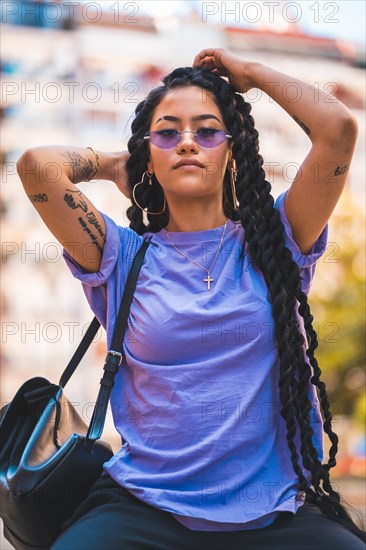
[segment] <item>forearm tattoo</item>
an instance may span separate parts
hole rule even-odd
[[[80,190],[65,189],[64,199],[68,206],[73,210],[79,209],[86,214],[84,219],[81,215],[78,218],[78,222],[89,237],[92,245],[96,248],[100,255],[102,255],[102,245],[105,241],[106,236],[101,224],[96,214],[92,211],[88,211],[88,206]],[[102,240],[102,244],[98,241],[100,236]]]
[[[293,118],[296,122],[304,131],[309,137],[310,135],[310,129],[301,121],[294,115],[293,114]]]
[[[335,171],[334,174],[336,176],[343,174],[348,171],[349,167],[349,165],[345,165],[341,167],[339,166],[338,165]]]
[[[87,159],[78,153],[70,151],[67,151],[61,155],[66,157],[70,165],[71,169],[70,178],[73,183],[85,182],[90,180],[95,171],[95,167],[93,162],[91,159]]]

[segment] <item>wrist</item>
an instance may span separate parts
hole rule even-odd
[[[93,153],[95,162],[95,166],[93,166],[93,168],[90,176],[89,176],[87,181],[91,181],[91,180],[95,179],[96,176],[99,170],[100,165],[99,160],[99,156],[98,154],[93,147],[89,146],[85,147],[90,150]]]
[[[115,181],[117,176],[118,164],[121,157],[121,153],[113,152],[104,152],[97,150],[95,151],[99,158],[99,165],[93,179],[102,180]]]
[[[251,84],[251,87],[260,89],[264,91],[265,85],[268,80],[268,71],[272,71],[270,69],[261,63],[257,62],[248,62],[246,65],[245,70],[248,80]]]

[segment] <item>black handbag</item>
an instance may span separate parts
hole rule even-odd
[[[91,486],[101,474],[103,465],[114,455],[111,446],[100,438],[103,431],[108,403],[114,380],[122,359],[122,347],[130,308],[139,273],[149,241],[144,241],[133,261],[126,283],[114,330],[111,348],[107,353],[99,391],[89,428],[64,393],[63,389],[78,365],[100,327],[99,321],[94,318],[89,328],[57,384],[53,384],[43,377],[36,377],[24,382],[10,403],[0,411],[0,470],[1,508],[0,515],[4,523],[4,536],[17,550],[44,549],[49,548],[60,533],[62,523],[71,516],[76,507],[86,496]]]

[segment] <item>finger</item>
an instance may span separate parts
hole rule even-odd
[[[203,59],[206,57],[214,57],[214,54],[217,49],[203,49],[195,56],[193,64],[195,65],[196,64],[200,63],[202,59]]]
[[[202,68],[206,68],[211,71],[217,71],[221,74],[226,74],[226,71],[224,67],[219,65],[213,59],[209,59],[207,60],[203,60],[200,64],[195,66]]]
[[[194,63],[199,63],[203,58],[207,56],[207,50],[203,49],[205,50],[202,50],[196,55],[194,59]]]
[[[198,68],[210,71],[217,70],[217,66],[213,64],[209,63],[205,63],[195,67]]]
[[[215,61],[208,60],[204,60],[200,65],[200,67],[203,67],[211,69],[216,68],[217,68],[217,65],[213,62]]]
[[[214,55],[218,50],[217,48],[206,48],[208,49],[204,49],[199,52],[196,57],[200,58],[208,56],[213,57]]]
[[[202,67],[202,66],[211,65],[215,65],[215,61],[214,58],[210,57],[205,57],[196,62],[194,62],[193,66]]]

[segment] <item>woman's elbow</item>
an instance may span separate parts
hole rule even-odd
[[[19,158],[16,162],[16,167],[18,175],[21,181],[24,185],[37,181],[36,175],[37,171],[37,162],[34,157],[32,149],[27,149]]]
[[[338,121],[336,130],[333,135],[333,140],[338,144],[336,145],[346,153],[352,152],[355,146],[358,134],[358,125],[357,120],[353,113],[348,110],[343,114]]]

